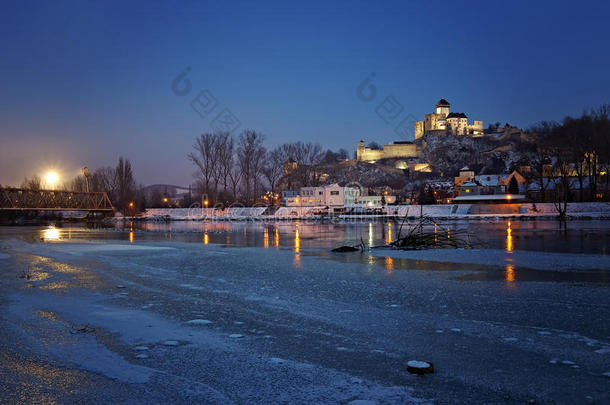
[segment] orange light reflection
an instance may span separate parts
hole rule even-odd
[[[300,251],[300,243],[299,230],[297,229],[295,234],[294,245],[295,249],[295,253],[299,253]]]
[[[511,227],[511,223],[509,220],[507,227],[506,246],[506,251],[510,253],[511,252],[513,252],[514,248],[513,244],[512,231]]]
[[[505,281],[510,282],[514,282],[515,280],[515,270],[513,265],[506,265],[505,272]]]
[[[394,270],[394,266],[393,259],[390,257],[385,257],[384,262],[384,266],[388,273],[388,274],[392,272]]]
[[[264,248],[269,248],[269,236],[268,227],[265,226],[264,229],[263,236],[263,240]]]

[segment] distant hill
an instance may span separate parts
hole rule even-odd
[[[166,184],[154,184],[143,187],[143,191],[147,197],[155,193],[165,194],[166,192],[169,197],[173,197],[184,194],[188,193],[189,189],[188,187]]]

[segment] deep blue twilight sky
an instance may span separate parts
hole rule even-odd
[[[242,128],[253,128],[266,134],[268,146],[299,140],[320,142],[325,148],[354,150],[358,139],[383,143],[399,139],[388,124],[376,115],[375,108],[386,96],[393,95],[404,107],[403,116],[409,113],[421,120],[442,96],[451,102],[453,111],[466,112],[470,119],[506,122],[524,127],[540,120],[558,120],[610,101],[610,58],[607,23],[610,7],[606,1],[474,1],[470,2],[378,1],[357,2],[303,1],[190,1],[3,1],[0,10],[0,184],[18,184],[22,178],[54,167],[63,177],[72,177],[81,166],[115,165],[120,154],[131,159],[139,182],[188,185],[194,168],[185,158],[195,137],[210,129],[210,122],[222,108],[229,108],[242,123]],[[220,104],[209,117],[201,118],[188,104],[202,89],[209,89]],[[189,65],[193,91],[181,98],[171,91],[172,80]],[[367,103],[356,97],[356,88],[371,72],[375,72],[376,99]]]

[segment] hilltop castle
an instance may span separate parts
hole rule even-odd
[[[404,168],[408,166],[413,166],[414,170],[425,170],[428,165],[418,161],[425,146],[424,135],[448,135],[471,136],[481,136],[484,134],[483,129],[483,121],[474,121],[473,124],[468,124],[468,117],[463,113],[450,112],[450,105],[447,100],[441,99],[436,105],[436,113],[425,114],[425,120],[416,122],[415,127],[415,141],[397,141],[391,144],[385,144],[380,149],[374,148],[366,147],[364,141],[358,142],[357,149],[357,160],[372,163],[385,159],[404,159],[395,163],[397,168]]]
[[[427,134],[436,134],[443,135],[447,134],[458,135],[479,136],[483,136],[483,121],[473,121],[473,124],[468,124],[468,117],[463,113],[450,112],[450,105],[448,101],[443,98],[436,105],[436,113],[425,114],[425,120],[416,122],[415,127],[415,141]]]

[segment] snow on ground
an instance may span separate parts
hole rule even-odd
[[[558,215],[554,203],[523,203],[521,204],[458,204],[436,205],[401,205],[384,207],[385,213],[389,215],[416,217],[422,215],[433,218],[460,219],[475,219],[501,217],[528,218],[554,217]],[[215,219],[219,220],[276,219],[305,218],[313,215],[325,207],[280,207],[273,215],[265,215],[266,207],[241,207],[237,208],[228,208],[224,210],[209,208],[172,208],[148,209],[142,217],[151,220],[162,218],[169,218],[173,220],[192,220]],[[601,202],[589,202],[587,203],[568,203],[568,215],[577,218],[610,218],[610,204]],[[353,218],[357,216],[338,216],[347,219]]]

